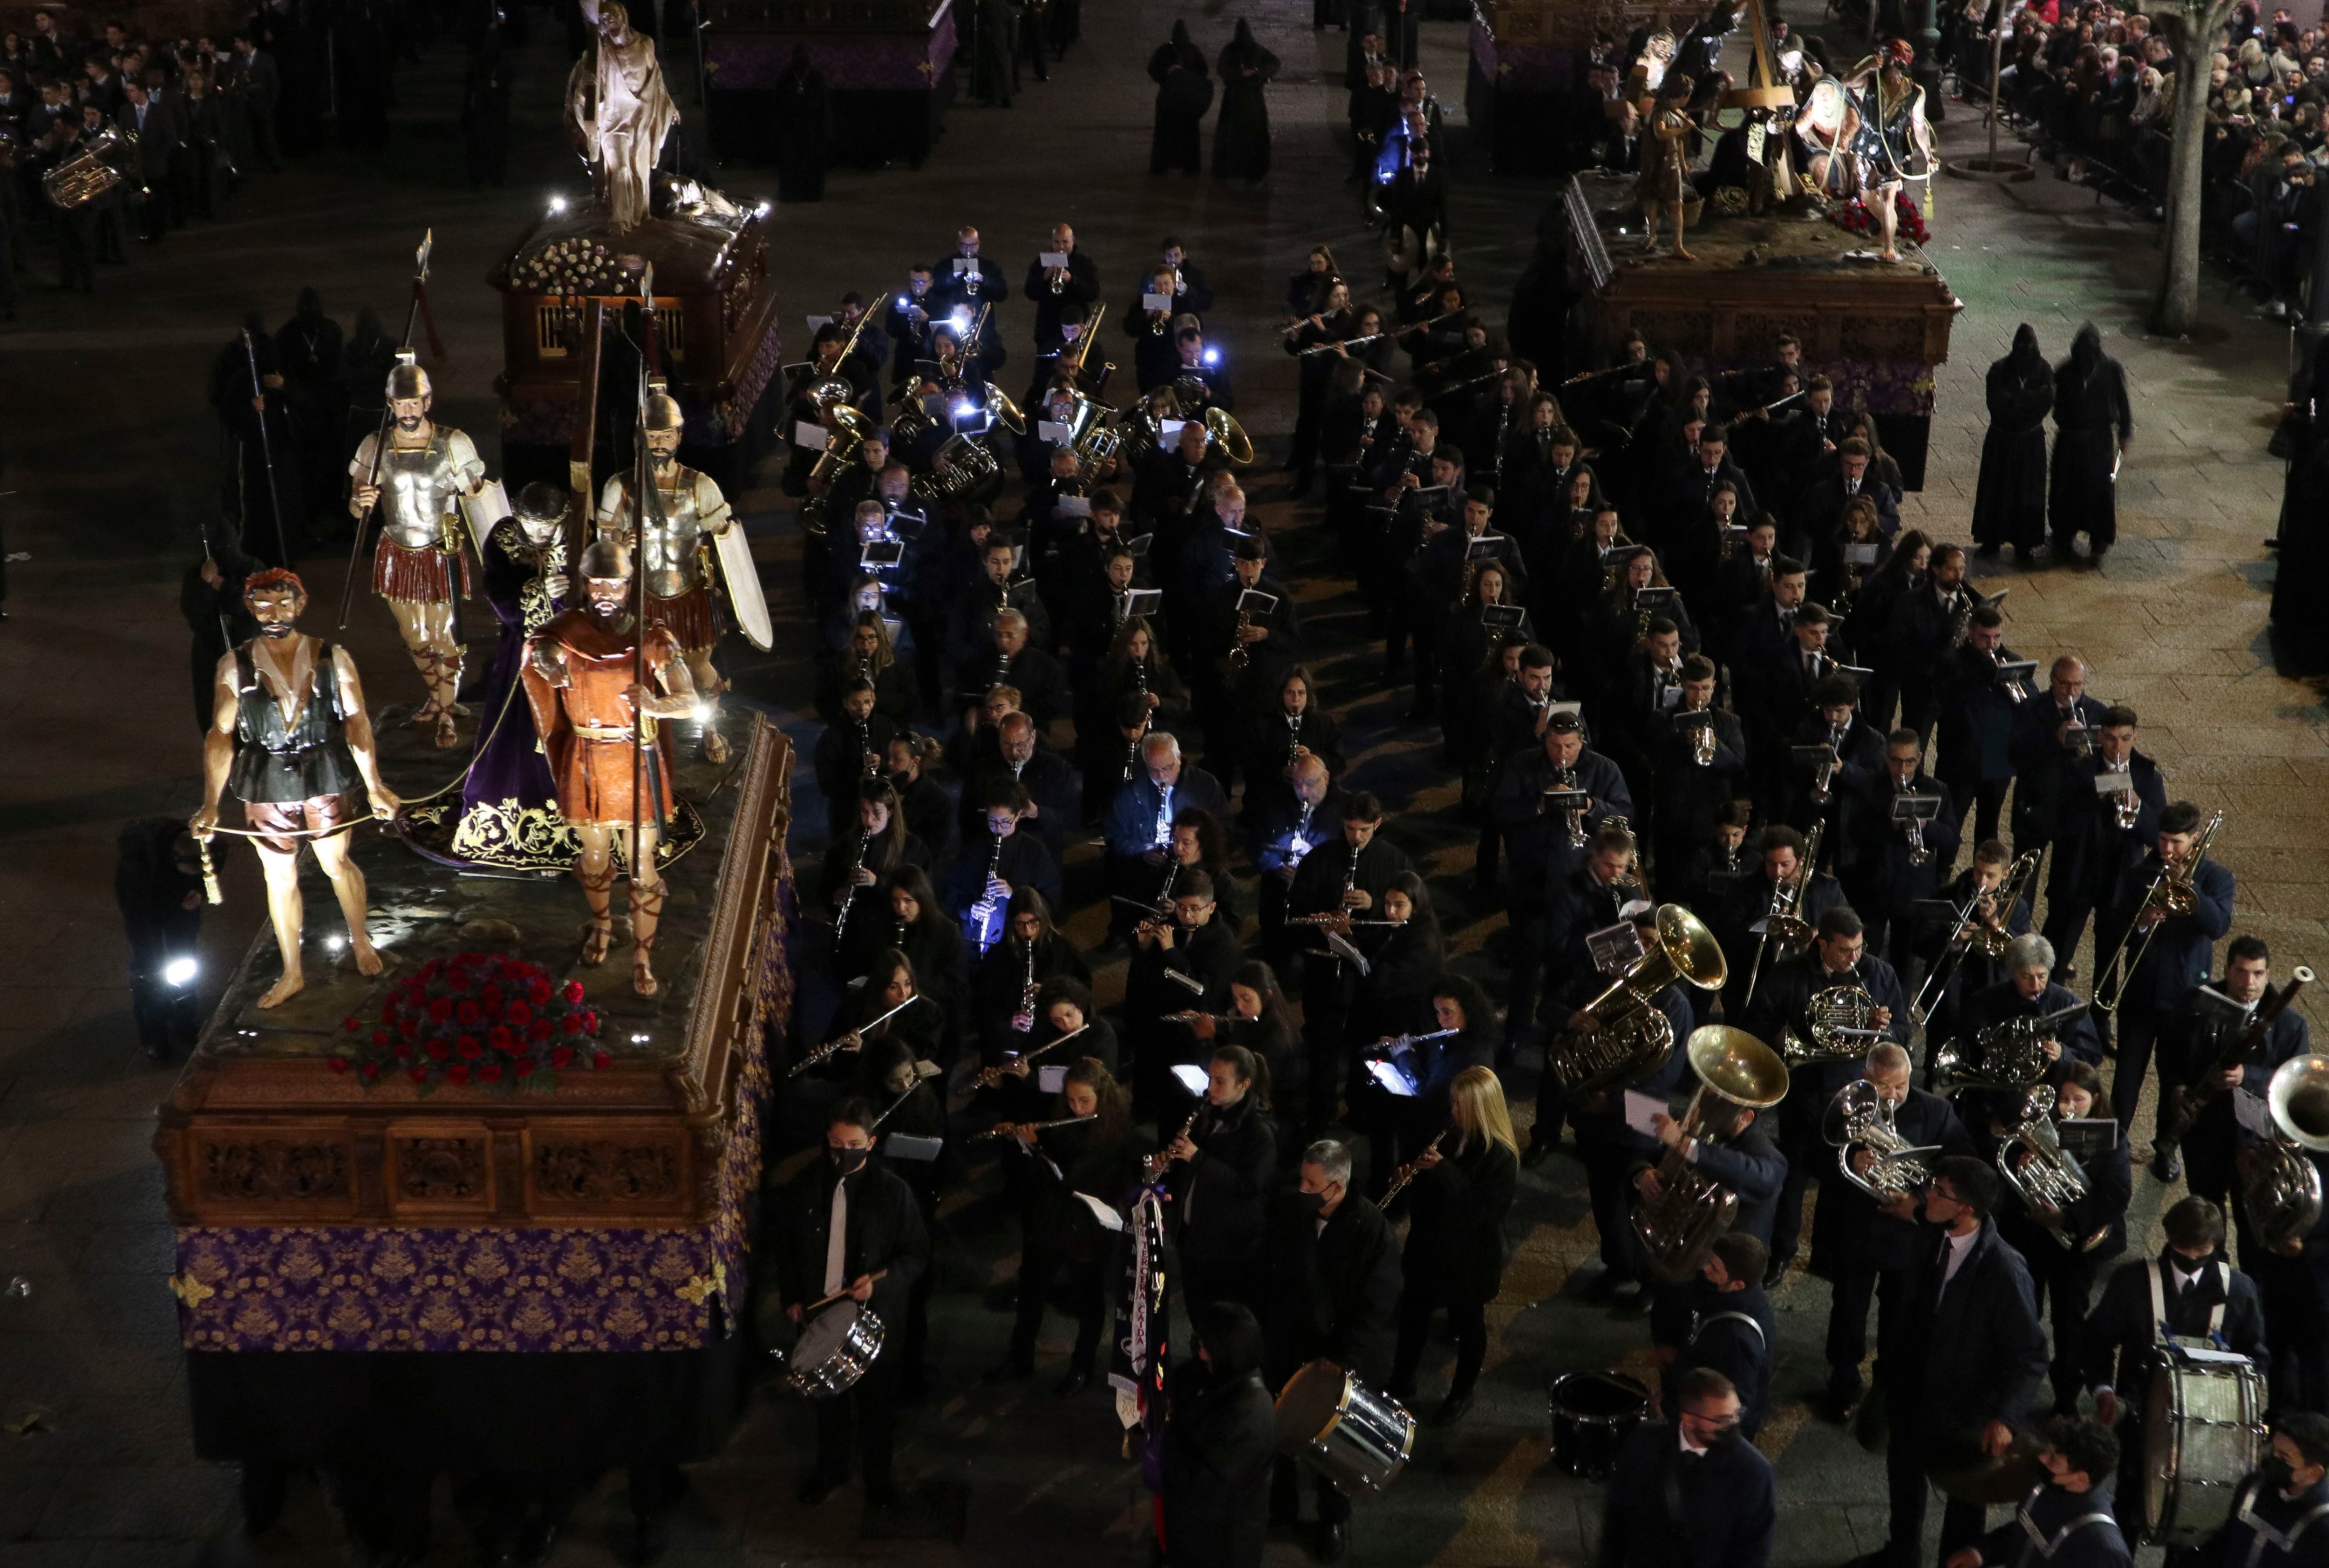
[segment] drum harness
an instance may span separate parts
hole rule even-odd
[[[2159,1260],[2155,1257],[2146,1261],[2154,1320],[2163,1343],[2177,1343],[2180,1338],[2169,1329],[2163,1271]],[[2218,1348],[2229,1348],[2221,1333],[2229,1299],[2230,1265],[2221,1259],[2212,1265],[2218,1280],[2221,1299],[2211,1309],[2206,1331],[2209,1340]]]
[[[2234,1512],[2234,1518],[2250,1528],[2254,1535],[2243,1568],[2255,1568],[2268,1545],[2285,1554],[2293,1554],[2296,1543],[2315,1523],[2329,1513],[2329,1502],[2319,1503],[2297,1518],[2284,1535],[2277,1527],[2253,1512],[2253,1504],[2261,1494],[2265,1484],[2259,1478],[2245,1487]]]
[[[2030,1511],[2030,1506],[2045,1489],[2043,1486],[2034,1488],[2017,1509],[2017,1520],[2041,1560],[2051,1560],[2072,1534],[2083,1528],[2098,1525],[2117,1525],[2117,1520],[2109,1511],[2096,1511],[2076,1516],[2065,1523],[2049,1537],[2041,1534]]]

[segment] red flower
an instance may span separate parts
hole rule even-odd
[[[465,998],[457,1004],[454,1010],[455,1016],[458,1022],[465,1026],[476,1024],[482,1015],[477,1001]]]
[[[383,1028],[372,1032],[372,1044],[376,1047],[390,1045],[391,1038],[391,1033]]]
[[[454,1049],[464,1059],[474,1059],[481,1055],[482,1049],[477,1040],[472,1036],[463,1035],[457,1039]]]
[[[606,1069],[611,1065],[611,1055],[603,1049],[594,1053],[592,1065],[595,1069]]]
[[[475,982],[472,975],[467,969],[456,968],[451,972],[448,979],[451,989],[457,992],[466,992],[472,989]]]
[[[417,1039],[420,1032],[420,1023],[419,1019],[408,1018],[399,1023],[398,1033],[408,1041]]]
[[[562,1025],[563,1033],[570,1036],[579,1035],[583,1032],[582,1016],[578,1014],[570,1014],[564,1019]]]
[[[514,1050],[515,1038],[508,1028],[497,1026],[489,1031],[487,1044],[495,1051],[509,1053]]]
[[[380,1072],[380,1064],[368,1062],[362,1065],[360,1071],[363,1077],[368,1081],[376,1080]]]
[[[469,1077],[469,1070],[467,1065],[462,1063],[454,1063],[447,1068],[447,1076],[449,1081],[456,1084],[466,1084]]]
[[[530,966],[521,961],[510,960],[503,962],[500,967],[500,979],[513,983],[523,981],[527,979]]]
[[[391,1056],[397,1060],[409,1060],[411,1053],[410,1045],[399,1044],[391,1050]]]
[[[481,1006],[489,1010],[500,1008],[504,998],[499,987],[488,983],[480,991],[478,1000]]]
[[[535,979],[529,983],[527,989],[527,998],[532,1004],[538,1007],[549,1003],[552,994],[552,987],[546,979]]]
[[[480,1081],[490,1083],[498,1081],[502,1075],[502,1069],[499,1064],[487,1063],[478,1067],[476,1075]]]
[[[595,1032],[599,1025],[595,1010],[586,1010],[581,1016],[583,1028],[585,1032]]]
[[[533,1016],[533,1011],[526,1002],[514,1000],[507,1005],[506,1015],[509,1022],[514,1026],[523,1026],[528,1023]]]
[[[350,1064],[346,1058],[335,1056],[327,1059],[328,1067],[335,1074],[344,1075],[348,1071]]]
[[[449,1055],[449,1049],[446,1043],[439,1039],[431,1039],[426,1043],[425,1049],[427,1054],[431,1059],[438,1061],[446,1060]]]
[[[344,1029],[350,1034],[354,1034],[360,1031],[361,1028],[360,1020],[352,1014],[344,1019],[343,1025]]]
[[[425,1066],[416,1066],[409,1069],[408,1075],[410,1080],[416,1084],[424,1082],[427,1076],[427,1070]]]
[[[448,999],[440,997],[432,1000],[429,1004],[428,1010],[429,1016],[434,1022],[442,1023],[448,1021],[453,1014],[453,1005]]]
[[[584,988],[579,981],[570,980],[563,988],[563,996],[566,1002],[570,1005],[579,1005],[584,999]]]
[[[526,1028],[526,1038],[530,1042],[539,1043],[549,1038],[552,1031],[552,1025],[548,1019],[535,1019]]]
[[[535,1069],[535,1062],[531,1058],[520,1058],[514,1064],[514,1070],[516,1076],[521,1079],[530,1076]]]
[[[551,1064],[553,1068],[562,1069],[569,1066],[573,1058],[574,1053],[571,1048],[564,1046],[559,1046],[552,1048],[550,1054]]]

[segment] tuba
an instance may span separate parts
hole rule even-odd
[[[1580,1009],[1597,1020],[1596,1029],[1561,1033],[1551,1043],[1549,1062],[1564,1092],[1575,1096],[1646,1077],[1662,1066],[1674,1045],[1672,1025],[1656,1005],[1657,995],[1677,980],[1702,991],[1718,991],[1727,979],[1727,963],[1719,944],[1708,927],[1680,904],[1666,904],[1656,911],[1656,944],[1642,953],[1603,992]]]
[[[1845,1084],[1832,1100],[1824,1115],[1822,1131],[1826,1141],[1838,1149],[1838,1167],[1845,1178],[1880,1201],[1909,1194],[1930,1182],[1933,1175],[1926,1158],[1941,1152],[1940,1146],[1909,1147],[1894,1128],[1895,1109],[1871,1081],[1862,1077]],[[1872,1157],[1865,1172],[1854,1168],[1851,1156],[1862,1149]]]
[[[84,207],[125,182],[125,171],[133,167],[138,144],[135,134],[126,136],[115,127],[106,126],[77,153],[42,177],[42,190],[60,210],[71,211]]]
[[[2052,1086],[2041,1084],[2027,1089],[2014,1126],[1999,1143],[1994,1160],[1999,1174],[2037,1220],[2067,1249],[2080,1250],[2080,1241],[2060,1228],[2060,1213],[2089,1192],[2089,1183],[2077,1160],[2061,1145],[2053,1113],[2058,1093]],[[2043,1216],[2051,1210],[2055,1217],[2051,1223]],[[2098,1244],[2100,1233],[2089,1241]]]
[[[2040,1047],[2060,1026],[2088,1010],[2089,1003],[2078,1003],[2052,1013],[2015,1018],[1983,1028],[1969,1047],[1962,1038],[1947,1041],[1931,1052],[1929,1085],[1934,1093],[1948,1096],[1966,1088],[2016,1094],[2027,1092],[2044,1076],[2048,1062]]]
[[[1883,1032],[1871,1024],[1877,1004],[1872,994],[1853,979],[1818,991],[1809,998],[1806,1010],[1806,1034],[1790,1025],[1781,1048],[1790,1066],[1860,1057]]]
[[[2322,1215],[2323,1178],[2308,1153],[2329,1151],[2329,1056],[2310,1053],[2291,1058],[2274,1073],[2267,1094],[2268,1107],[2278,1135],[2274,1141],[2247,1151],[2241,1159],[2243,1197],[2251,1224],[2269,1251],[2285,1257],[2298,1256]]]
[[[1655,1277],[1675,1284],[1696,1273],[1716,1238],[1728,1228],[1738,1208],[1737,1194],[1696,1170],[1675,1148],[1664,1150],[1658,1167],[1659,1195],[1636,1206],[1630,1219]],[[1786,1097],[1789,1073],[1784,1061],[1764,1043],[1742,1030],[1717,1025],[1694,1029],[1685,1047],[1701,1084],[1682,1122],[1686,1134],[1699,1132],[1708,1095],[1751,1110],[1768,1109]]]
[[[1249,437],[1239,422],[1226,409],[1214,406],[1207,406],[1202,418],[1211,439],[1236,466],[1246,466],[1254,461],[1255,450]]]
[[[876,433],[876,426],[859,410],[845,402],[821,406],[821,412],[832,421],[827,444],[812,466],[809,478],[829,482],[855,459],[865,440]],[[814,491],[803,496],[798,517],[805,533],[825,536],[832,521],[829,516],[829,493]]]

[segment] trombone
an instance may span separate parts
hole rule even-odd
[[[2012,939],[2004,928],[2027,888],[2032,886],[2044,851],[2029,851],[2017,858],[1996,889],[1986,894],[1975,887],[1952,918],[1946,951],[1928,971],[1909,1009],[1911,1024],[1921,1027],[1929,1019],[1931,1003],[1946,991],[1945,973],[1953,973],[1969,950],[1978,945],[1985,956],[1996,957]],[[1988,916],[1975,920],[1975,909],[1985,897],[1990,899],[1995,923]],[[1961,944],[1957,936],[1970,925],[1974,927]]]
[[[2197,896],[2192,879],[2225,822],[2223,811],[2212,813],[2193,844],[2189,859],[2178,864],[2163,863],[2108,962],[2098,972],[2101,977],[2092,1002],[2096,1010],[2107,1013],[2117,1010],[2132,977],[2166,917],[2190,915],[2196,909]],[[2162,916],[2145,927],[2142,916],[2155,911]]]
[[[1804,898],[1812,884],[1825,827],[1825,822],[1816,823],[1807,837],[1797,871],[1787,883],[1775,887],[1768,915],[1749,927],[1759,938],[1742,1009],[1751,1004],[1773,934],[1777,934],[1787,947],[1799,950],[1808,945],[1815,934],[1814,927],[1799,915]]]

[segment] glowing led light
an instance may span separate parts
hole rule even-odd
[[[190,956],[184,956],[169,961],[163,972],[163,980],[170,986],[181,988],[187,986],[196,978],[199,967],[196,960]]]
[[[548,213],[554,217],[563,214],[567,210],[568,204],[566,199],[561,195],[552,195],[548,202]]]
[[[1202,352],[1202,362],[1208,366],[1217,365],[1220,361],[1220,350],[1212,348],[1208,348]]]

